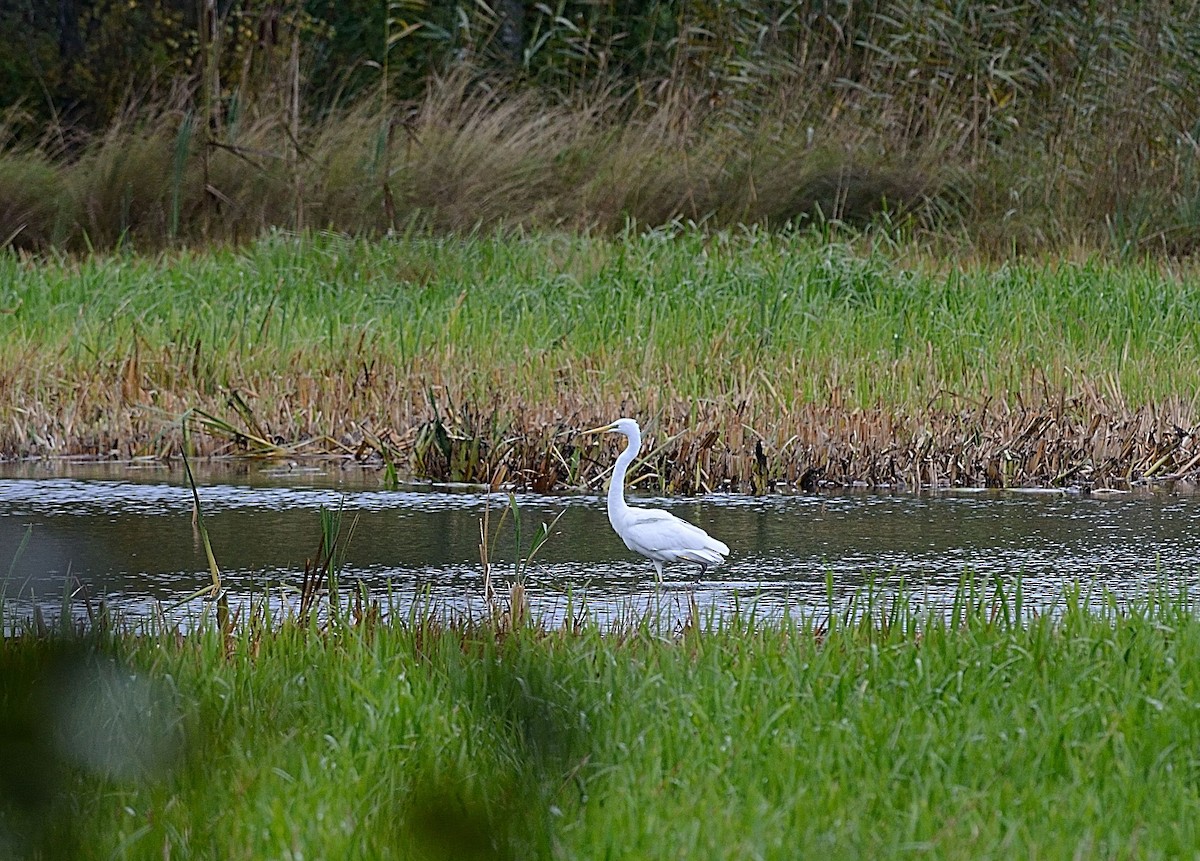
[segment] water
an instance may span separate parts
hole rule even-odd
[[[1065,583],[1107,588],[1124,600],[1145,594],[1155,583],[1190,589],[1200,570],[1200,496],[1161,494],[1089,496],[1057,493],[957,492],[929,494],[847,493],[759,498],[720,494],[697,500],[639,498],[637,503],[660,506],[699,524],[731,546],[729,563],[699,580],[696,566],[668,566],[666,587],[657,588],[651,563],[629,552],[608,527],[602,495],[517,496],[526,545],[536,526],[562,512],[551,538],[530,568],[528,589],[534,613],[553,624],[585,602],[590,614],[609,620],[651,612],[681,615],[693,597],[702,610],[752,607],[761,615],[827,608],[831,581],[838,602],[870,580],[887,592],[904,583],[923,601],[948,603],[965,574],[1014,583],[1020,578],[1029,603],[1049,603],[1061,597]],[[245,465],[204,473],[200,490],[205,522],[232,601],[244,603],[253,596],[294,603],[306,560],[317,555],[320,507],[342,509],[349,535],[342,582],[358,580],[402,609],[421,595],[446,611],[472,613],[483,608],[479,521],[490,506],[497,579],[511,579],[515,554],[511,519],[496,529],[508,497],[471,488],[416,486],[384,491],[378,474],[332,464],[315,470]],[[36,602],[51,616],[62,606],[64,591],[76,594],[74,613],[101,597],[128,617],[159,612],[211,583],[199,534],[192,524],[192,496],[179,467],[33,463],[0,465],[0,566],[7,620],[29,614]],[[170,612],[195,616],[205,602],[192,601]]]

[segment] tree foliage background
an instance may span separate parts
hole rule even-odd
[[[288,86],[289,62],[299,71],[306,111],[324,112],[386,82],[390,94],[401,98],[418,96],[428,75],[469,64],[474,70],[563,94],[599,84],[637,84],[649,93],[667,79],[710,101],[759,103],[802,80],[905,105],[953,91],[977,124],[1009,123],[1021,108],[1046,108],[1082,96],[1102,97],[1122,64],[1158,63],[1173,72],[1150,97],[1179,95],[1200,82],[1200,12],[1193,4],[1117,0],[1058,3],[1024,0],[1008,5],[930,0],[810,0],[803,2],[732,0],[489,0],[60,0],[54,3],[13,0],[0,6],[0,106],[19,109],[32,125],[53,120],[90,129],[103,128],[128,105],[210,87],[210,96],[247,101],[267,90]]]

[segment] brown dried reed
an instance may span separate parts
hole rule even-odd
[[[0,380],[0,451],[7,457],[170,458],[179,451],[180,422],[190,422],[197,457],[332,458],[374,469],[390,464],[401,477],[528,488],[540,492],[602,484],[616,452],[615,443],[576,439],[576,431],[628,414],[641,420],[646,431],[645,452],[630,472],[633,487],[665,494],[696,494],[717,490],[762,493],[836,486],[916,488],[961,487],[1030,487],[1126,488],[1156,481],[1194,485],[1200,477],[1200,426],[1194,424],[1195,404],[1178,397],[1141,407],[1129,407],[1114,386],[1085,381],[1070,395],[1031,388],[1006,399],[980,402],[945,394],[919,409],[850,407],[833,388],[825,399],[786,407],[763,386],[748,386],[733,399],[698,402],[667,393],[640,397],[568,388],[550,400],[534,401],[497,393],[486,402],[471,402],[437,370],[326,377],[301,371],[285,379],[256,379],[235,391],[158,388],[145,369],[126,364],[82,379],[52,381],[15,374]]]

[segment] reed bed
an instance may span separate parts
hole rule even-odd
[[[716,2],[663,2],[645,8],[588,2],[410,3],[278,7],[233,0],[219,11],[175,3],[172,12],[129,7],[7,20],[4,31],[39,57],[32,66],[16,56],[5,68],[14,84],[0,116],[0,243],[31,249],[157,248],[252,240],[272,229],[326,229],[378,236],[416,221],[438,231],[513,226],[619,232],[631,221],[654,228],[685,218],[721,227],[799,223],[890,223],[995,258],[1084,247],[1121,257],[1193,255],[1199,222],[1197,127],[1200,57],[1196,8],[1179,2],[1111,0],[1080,6],[1025,0],[1004,7],[905,0],[803,6]]]
[[[0,763],[0,840],[10,858],[211,857],[590,858],[612,855],[663,858],[911,857],[1180,857],[1197,844],[1200,721],[1195,663],[1200,659],[1200,621],[1187,597],[1159,591],[1121,608],[1108,596],[1068,588],[1054,606],[1027,607],[1017,582],[980,589],[967,581],[949,607],[926,607],[911,594],[862,593],[846,610],[766,622],[733,612],[664,631],[651,615],[602,630],[582,607],[565,628],[449,619],[426,607],[401,618],[376,613],[272,616],[262,605],[243,617],[213,612],[190,634],[153,623],[0,639]]]
[[[1124,487],[1152,480],[1194,481],[1200,465],[1199,281],[1190,267],[1079,262],[948,266],[912,247],[751,231],[714,234],[681,228],[613,239],[552,234],[434,238],[415,233],[380,242],[279,234],[239,251],[50,260],[0,257],[0,450],[7,456],[169,457],[178,452],[182,423],[195,428],[199,456],[339,457],[409,476],[549,489],[602,482],[613,453],[603,442],[575,440],[575,431],[629,414],[648,428],[646,454],[633,474],[640,487],[675,493],[848,484]]]

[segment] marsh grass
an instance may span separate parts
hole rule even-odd
[[[79,857],[277,856],[590,858],[613,854],[647,857],[906,857],[916,850],[935,858],[1186,855],[1197,839],[1200,630],[1193,603],[1183,595],[1159,590],[1121,607],[1110,595],[1067,588],[1056,605],[1031,608],[999,581],[988,586],[965,582],[951,607],[925,607],[914,592],[865,592],[833,611],[766,621],[736,611],[665,629],[651,615],[604,629],[583,613],[563,629],[446,618],[426,609],[384,619],[330,615],[319,625],[260,607],[234,627],[209,621],[187,635],[154,625],[138,631],[123,625],[83,640],[25,634],[0,641],[0,715],[21,725],[44,756],[46,785],[28,808],[5,781],[0,832],[19,857],[52,857],[54,835],[72,834]],[[162,753],[121,769],[62,747],[37,708],[64,663],[108,692],[112,722],[93,727],[96,748],[124,750],[121,723],[133,720]],[[7,766],[24,751],[6,732],[0,752]]]
[[[351,523],[349,529],[343,534],[341,506],[335,511],[322,506],[319,513],[321,528],[320,538],[314,555],[306,560],[296,611],[296,617],[300,624],[307,624],[323,600],[332,608],[341,608],[339,585],[346,547],[351,540],[357,520]]]
[[[537,93],[481,85],[468,73],[432,81],[418,102],[381,108],[373,99],[331,112],[300,131],[300,147],[293,150],[291,121],[277,112],[248,110],[226,124],[220,140],[203,135],[191,104],[153,106],[124,116],[69,156],[29,145],[0,150],[0,239],[19,249],[82,251],[249,242],[272,229],[327,229],[363,236],[402,231],[414,224],[435,232],[514,228],[552,228],[616,234],[632,222],[656,227],[682,218],[717,225],[836,221],[862,226],[881,214],[930,226],[953,196],[937,204],[942,179],[926,166],[938,163],[937,146],[893,152],[865,134],[831,128],[813,145],[779,130],[756,142],[757,130],[731,130],[714,120],[696,122],[686,99],[669,96],[653,106],[605,89],[580,101],[563,102]]]
[[[1199,281],[1190,265],[1111,264],[1094,261],[948,267],[933,257],[862,238],[853,244],[755,230],[715,234],[681,227],[611,239],[554,234],[432,238],[420,232],[377,243],[321,235],[270,237],[239,251],[146,258],[124,254],[78,260],[0,259],[0,410],[0,450],[10,456],[170,457],[177,449],[181,420],[194,428],[198,455],[284,457],[331,455],[409,475],[547,490],[599,484],[612,460],[613,450],[575,440],[575,430],[632,414],[647,428],[647,448],[632,477],[642,489],[673,493],[863,482],[896,486],[1128,486],[1153,480],[1194,481],[1200,459],[1196,438],[1200,401]]]
[[[901,0],[808,8],[741,3],[668,4],[641,10],[591,4],[528,4],[531,43],[525,55],[490,65],[499,18],[486,2],[393,12],[413,24],[398,41],[389,30],[377,33],[385,54],[355,57],[358,96],[349,103],[330,99],[333,80],[303,81],[300,40],[319,56],[322,27],[304,32],[296,16],[249,26],[291,28],[291,43],[251,81],[249,60],[220,87],[223,42],[201,32],[192,70],[205,80],[180,78],[158,104],[127,105],[104,130],[30,129],[15,110],[0,121],[0,241],[28,249],[102,249],[250,241],[271,229],[326,229],[374,235],[419,223],[438,232],[505,227],[578,228],[613,234],[631,222],[656,228],[684,218],[717,226],[884,223],[989,257],[1088,248],[1123,258],[1194,253],[1199,219],[1196,9],[1178,3],[1113,1],[1076,6],[1025,0],[1004,7]],[[226,22],[255,20],[268,12],[233,3]],[[366,69],[379,70],[379,81],[364,85]],[[402,90],[416,97],[401,102],[388,95]]]

